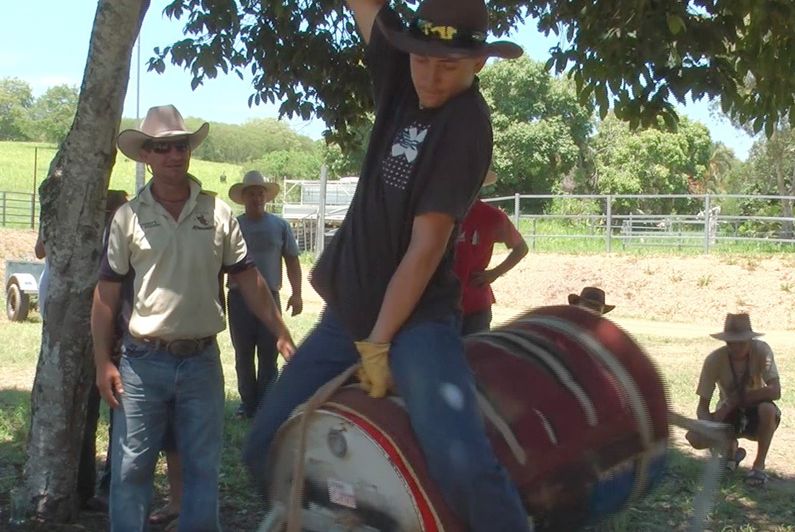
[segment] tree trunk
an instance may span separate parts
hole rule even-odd
[[[75,118],[68,135],[51,163],[48,176],[40,188],[42,229],[52,276],[48,296],[38,364],[32,392],[31,421],[25,470],[25,497],[30,509],[41,519],[60,522],[74,519],[77,509],[75,492],[80,448],[82,441],[88,393],[94,382],[93,359],[90,334],[90,307],[101,248],[105,196],[116,153],[115,144],[129,76],[132,49],[150,0],[99,0],[92,31],[86,66]]]

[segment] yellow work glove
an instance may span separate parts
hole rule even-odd
[[[390,345],[389,343],[375,343],[367,341],[354,342],[361,358],[362,365],[357,372],[357,376],[365,390],[368,391],[370,396],[374,398],[380,398],[386,396],[388,389],[393,387],[388,358]]]

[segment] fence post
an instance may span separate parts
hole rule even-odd
[[[6,198],[6,192],[2,190],[2,227],[6,227],[6,211],[7,207]]]
[[[532,222],[532,251],[535,252],[536,250],[536,244],[537,222],[537,218],[533,217]]]
[[[707,254],[709,253],[710,241],[710,219],[711,215],[710,211],[711,207],[711,199],[709,194],[705,194],[704,213],[704,253]]]
[[[317,223],[317,232],[316,255],[318,258],[323,251],[325,242],[325,223],[326,203],[327,181],[327,166],[324,164],[321,168],[318,212]]]
[[[520,210],[520,194],[515,192],[514,199],[514,224],[518,231],[519,226]]]
[[[606,236],[605,234],[606,242],[606,248],[607,254],[611,252],[612,223],[612,196],[607,194],[606,199]]]

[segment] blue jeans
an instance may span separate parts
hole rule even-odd
[[[178,531],[220,531],[218,504],[218,478],[223,440],[224,384],[218,346],[214,341],[197,355],[179,359],[167,352],[134,342],[127,338],[124,342],[119,368],[124,391],[120,398],[120,406],[113,415],[112,465],[110,503],[111,532],[135,532],[148,530],[148,519],[153,491],[153,474],[171,413],[177,448],[182,460],[183,492]]]
[[[405,401],[413,429],[423,451],[432,476],[439,486],[449,506],[476,532],[520,532],[529,530],[527,515],[516,490],[496,458],[487,439],[475,396],[473,375],[465,360],[458,320],[451,317],[443,320],[422,322],[405,327],[394,337],[390,351],[390,367],[397,390]],[[332,313],[327,309],[318,324],[302,344],[267,395],[262,408],[258,410],[244,450],[244,460],[259,487],[264,487],[267,452],[275,433],[296,406],[308,399],[320,386],[359,360],[353,341]]]
[[[235,352],[235,366],[241,402],[247,416],[253,416],[267,389],[278,377],[277,356],[277,339],[269,329],[249,309],[239,289],[230,289],[228,293],[228,307],[229,329]],[[271,291],[277,308],[281,310],[279,292]],[[257,362],[255,370],[255,351]]]

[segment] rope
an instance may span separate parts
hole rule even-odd
[[[357,362],[340,374],[319,388],[310,398],[305,405],[299,426],[299,443],[296,453],[293,468],[292,482],[288,504],[287,521],[287,532],[301,532],[302,513],[301,508],[303,496],[304,481],[303,483],[307,432],[309,419],[316,409],[329,399],[357,370],[361,364]]]
[[[702,489],[696,496],[694,503],[694,510],[689,528],[690,532],[702,532],[705,528],[705,522],[714,504],[719,487],[719,480],[723,470],[722,458],[719,453],[715,453],[706,465],[702,477]],[[726,449],[731,436],[731,426],[726,424],[703,420],[694,420],[669,410],[668,417],[669,423],[679,427],[699,434],[710,440],[712,448]]]

